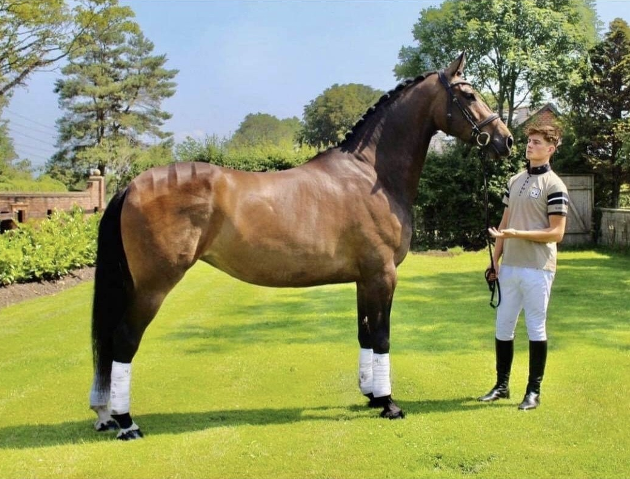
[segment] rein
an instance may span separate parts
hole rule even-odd
[[[486,239],[490,260],[490,266],[485,272],[485,278],[491,293],[490,306],[495,309],[500,305],[501,299],[500,287],[498,278],[490,279],[490,275],[496,275],[496,270],[492,252],[492,246],[491,237],[489,231],[490,226],[487,172],[485,160],[485,155],[483,149],[489,145],[496,149],[491,143],[491,135],[487,132],[481,131],[482,128],[499,118],[499,115],[495,113],[489,116],[478,124],[469,110],[462,105],[453,91],[453,87],[459,85],[467,85],[472,86],[470,83],[462,80],[454,83],[449,83],[443,70],[438,72],[438,78],[448,93],[449,99],[447,103],[447,123],[450,127],[452,120],[452,105],[455,104],[458,108],[463,116],[472,127],[472,136],[475,140],[479,149],[482,164],[484,184],[484,193],[486,224]],[[495,294],[497,299],[495,304]]]
[[[485,159],[486,155],[484,154],[483,150],[479,149],[479,154],[482,164],[484,188],[484,199],[485,207],[486,239],[490,260],[490,267],[485,272],[485,278],[491,293],[489,305],[494,309],[499,307],[501,300],[501,292],[498,277],[495,276],[495,279],[490,279],[490,275],[496,275],[496,270],[492,250],[491,236],[489,232],[490,225],[489,210],[489,199],[488,188],[487,171]],[[495,294],[497,299],[495,304]]]

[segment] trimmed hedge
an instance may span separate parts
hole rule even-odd
[[[100,214],[86,216],[79,207],[68,213],[54,211],[50,218],[36,223],[21,224],[17,229],[8,231],[0,235],[0,285],[7,285],[12,283],[58,279],[68,274],[71,270],[94,265],[96,257],[96,244]]]

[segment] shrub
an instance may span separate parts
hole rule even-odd
[[[100,215],[96,214],[86,217],[79,207],[68,213],[55,211],[49,219],[40,222],[19,225],[19,229],[8,231],[0,236],[0,284],[7,285],[12,283],[58,279],[68,274],[71,270],[93,265],[96,257],[96,240]]]

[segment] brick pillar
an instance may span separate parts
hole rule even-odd
[[[87,186],[86,190],[90,192],[90,195],[92,206],[98,208],[98,211],[103,211],[106,205],[105,200],[105,178],[101,176],[98,170],[92,170],[92,175],[88,178],[87,182]]]

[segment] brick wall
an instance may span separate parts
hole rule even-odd
[[[44,219],[54,210],[69,211],[75,206],[81,207],[88,215],[98,211],[102,211],[105,207],[105,182],[103,176],[89,176],[86,190],[82,192],[40,193],[0,192],[0,211],[3,219],[11,217],[18,222],[24,222],[30,219]]]

